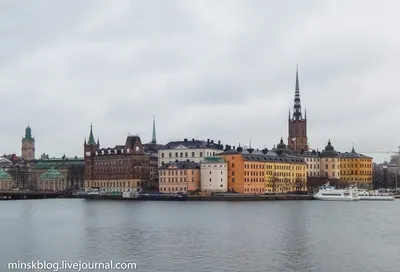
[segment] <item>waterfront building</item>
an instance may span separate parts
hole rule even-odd
[[[84,148],[85,174],[85,190],[98,189],[102,191],[113,192],[113,191],[122,192],[131,192],[140,190],[143,183],[148,183],[150,178],[150,156],[144,150],[139,136],[128,136],[124,145],[118,145],[113,148],[100,148],[99,140],[95,143],[92,127],[91,125],[88,143],[85,139]]]
[[[300,158],[301,156],[307,164],[307,176],[311,178],[318,177],[322,176],[321,175],[321,153],[317,151],[313,150],[311,151],[306,151],[299,154]]]
[[[208,192],[226,192],[228,188],[227,181],[227,170],[228,172],[227,162],[223,158],[219,157],[207,157],[202,160],[200,164],[201,174],[200,173],[201,179],[201,191]]]
[[[249,148],[246,150],[239,146],[235,151],[228,146],[223,153],[217,154],[226,160],[228,164],[228,191],[246,194],[264,194],[265,192],[274,193],[283,193],[306,190],[306,172],[307,174],[306,164],[303,159],[292,155],[292,151],[288,149],[281,138],[281,141],[276,148],[271,151],[264,149],[260,151]]]
[[[296,78],[295,95],[294,102],[293,115],[292,116],[289,109],[288,128],[288,148],[297,153],[300,153],[308,150],[307,125],[306,110],[304,113],[304,118],[302,114],[300,96],[299,85],[298,68],[296,71]]]
[[[85,165],[83,157],[66,157],[65,154],[59,158],[55,157],[51,157],[47,154],[42,154],[38,160],[35,160],[35,163],[32,168],[32,174],[31,181],[35,188],[39,188],[39,177],[44,173],[52,168],[56,170],[65,176],[67,189],[78,189],[83,188],[84,178]]]
[[[185,193],[192,192],[200,190],[200,164],[195,162],[187,161],[177,161],[165,163],[159,168],[159,188],[160,192],[165,193]]]
[[[336,151],[332,145],[330,140],[329,140],[327,145],[323,151],[321,153],[321,175],[329,179],[341,180],[340,179],[340,156],[338,152]]]
[[[220,142],[216,143],[212,140],[208,139],[207,141],[197,140],[193,139],[191,140],[185,139],[182,141],[174,141],[170,142],[162,147],[158,151],[158,165],[159,167],[167,163],[177,161],[186,161],[188,160],[193,162],[200,163],[202,159],[209,156],[213,156],[223,150],[223,147]]]
[[[12,190],[14,185],[13,183],[14,183],[12,178],[11,175],[6,172],[1,168],[0,169],[0,190]]]
[[[25,162],[31,162],[35,160],[35,140],[32,136],[31,129],[29,126],[25,129],[25,135],[22,139],[21,155]]]
[[[60,191],[64,191],[68,188],[67,187],[66,177],[58,171],[53,168],[52,168],[41,174],[38,180],[38,190],[41,191],[54,191],[52,192]]]
[[[3,165],[5,171],[10,174],[13,180],[13,188],[24,189],[32,189],[34,186],[31,181],[32,173],[32,166],[33,162],[29,162],[25,161],[22,157],[15,154],[9,155],[4,155],[4,158],[9,161],[11,161],[10,165],[7,161]]]
[[[351,152],[339,153],[340,157],[339,156],[340,162],[340,175],[342,181],[352,183],[356,183],[359,188],[372,188],[372,158],[356,152],[353,146]]]

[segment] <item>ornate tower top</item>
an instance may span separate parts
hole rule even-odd
[[[155,117],[153,114],[153,125],[152,138],[151,142],[152,144],[156,144],[157,143],[156,138],[156,132],[155,121]]]
[[[91,124],[90,128],[90,132],[89,139],[87,145],[94,145],[92,146],[96,145],[96,143],[93,135],[92,124]]]
[[[301,111],[301,105],[300,96],[299,85],[298,70],[298,66],[297,64],[296,73],[296,83],[295,92],[294,105],[293,120],[303,120],[302,114]]]
[[[29,126],[29,124],[25,130],[25,135],[23,139],[24,140],[33,141],[34,139],[32,136],[31,132],[31,128]]]

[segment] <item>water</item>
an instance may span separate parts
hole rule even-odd
[[[400,201],[388,202],[354,202],[293,201],[249,202],[170,202],[104,201],[72,199],[49,200],[0,201],[0,233],[1,237],[0,252],[0,271],[6,271],[8,262],[39,260],[54,261],[128,261],[137,263],[137,271],[150,272],[188,271],[192,272],[215,271],[221,272],[300,271],[330,272],[345,271],[381,272],[400,271]]]

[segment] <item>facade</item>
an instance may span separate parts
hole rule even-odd
[[[306,178],[307,168],[304,160],[293,155],[291,150],[288,149],[281,138],[281,141],[275,149],[271,151],[264,149],[260,151],[249,148],[246,151],[239,147],[235,150],[227,146],[226,150],[218,155],[224,158],[228,164],[228,191],[246,194],[263,194],[267,192],[272,193],[284,193],[296,191],[306,191]]]
[[[348,182],[352,182],[356,183],[359,188],[372,188],[372,158],[356,152],[353,146],[351,152],[340,153],[340,172],[341,180]]]
[[[144,150],[139,136],[128,136],[124,145],[118,145],[113,148],[100,148],[99,141],[95,142],[91,125],[89,139],[87,143],[85,139],[84,148],[85,174],[85,190],[97,189],[101,191],[112,192],[133,192],[141,189],[142,185],[149,182],[150,178],[150,156]]]
[[[314,150],[310,151],[306,151],[300,154],[300,155],[304,160],[307,164],[307,176],[312,178],[315,177],[321,177],[321,153]]]
[[[67,188],[67,184],[66,177],[58,171],[53,168],[51,168],[45,172],[40,175],[38,182],[38,190],[43,191],[54,191],[52,192],[61,191],[65,191]]]
[[[29,162],[25,161],[22,157],[20,157],[15,154],[5,155],[4,156],[5,159],[11,162],[9,165],[9,162],[3,161],[4,162],[3,166],[5,171],[10,174],[14,182],[13,183],[14,188],[23,189],[33,189],[34,185],[32,182],[32,166],[34,162]]]
[[[21,155],[23,159],[27,162],[31,162],[34,161],[35,157],[35,140],[32,136],[31,132],[31,128],[28,126],[25,130],[25,137],[22,138],[22,142]]]
[[[39,183],[39,177],[44,173],[52,168],[56,170],[65,176],[66,182],[66,188],[69,190],[74,190],[78,189],[83,188],[84,180],[85,166],[84,162],[84,158],[75,156],[76,157],[67,157],[64,155],[60,158],[52,157],[48,157],[50,156],[43,153],[38,161],[37,159],[33,166],[32,171],[31,183],[38,189],[40,188]]]
[[[212,156],[223,151],[223,147],[218,140],[218,144],[211,140],[204,141],[192,139],[192,140],[185,139],[182,141],[176,141],[170,142],[158,150],[158,165],[159,167],[164,164],[176,161],[185,161],[189,160],[198,163],[200,163],[205,157]]]
[[[11,176],[11,175],[6,172],[2,169],[0,167],[0,190],[12,190],[14,186],[12,177]]]
[[[159,169],[159,188],[160,192],[165,193],[186,193],[200,190],[200,164],[195,162],[187,161],[176,161],[169,163],[164,163]]]
[[[302,114],[301,107],[300,94],[299,87],[298,68],[296,71],[296,82],[294,104],[293,114],[292,116],[289,109],[288,128],[288,148],[298,153],[308,151],[307,125],[307,121],[306,112],[304,114],[304,119]]]
[[[226,192],[228,188],[227,179],[227,174],[228,169],[226,161],[220,157],[207,157],[200,162],[201,173],[200,175],[201,177],[201,191],[210,192]]]
[[[336,151],[332,145],[330,140],[329,140],[327,145],[325,148],[321,153],[321,176],[325,177],[329,179],[333,179],[340,180],[340,156],[338,152]]]

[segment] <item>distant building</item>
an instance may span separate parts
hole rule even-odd
[[[212,192],[226,192],[228,189],[227,175],[228,170],[227,163],[224,158],[218,157],[207,157],[202,160],[200,164],[201,168],[201,191]]]
[[[0,190],[12,190],[14,186],[14,182],[10,174],[9,174],[2,169],[0,167]]]
[[[25,135],[22,139],[22,143],[21,154],[22,158],[27,162],[31,162],[35,160],[35,140],[32,136],[31,132],[31,128],[28,126],[25,130]]]
[[[95,142],[91,125],[89,139],[87,143],[85,139],[84,148],[85,172],[85,188],[89,190],[95,188],[104,191],[112,192],[115,191],[122,192],[127,191],[136,191],[141,188],[143,183],[148,183],[150,179],[150,156],[144,150],[139,136],[128,136],[124,145],[118,145],[113,148],[100,148],[99,140]]]
[[[212,140],[209,139],[206,141],[192,139],[192,140],[185,139],[182,141],[176,141],[170,142],[162,147],[158,151],[158,165],[159,167],[167,163],[177,161],[192,161],[198,163],[203,159],[208,156],[212,156],[223,151],[223,147],[220,142],[216,143]]]
[[[200,190],[200,164],[195,162],[187,161],[176,161],[174,162],[166,163],[162,165],[159,169],[159,188],[160,192],[165,193],[186,193]]]
[[[67,187],[66,177],[58,171],[53,168],[51,168],[45,172],[40,175],[38,182],[38,190],[41,191],[64,191],[68,188]]]
[[[78,189],[83,188],[84,183],[85,163],[83,157],[66,157],[64,154],[61,158],[51,157],[46,154],[42,154],[40,159],[36,160],[34,166],[33,164],[31,181],[35,188],[39,188],[40,187],[38,183],[40,175],[49,170],[53,168],[58,171],[65,176],[67,189]]]
[[[348,182],[352,182],[357,184],[361,188],[372,188],[372,157],[366,156],[355,151],[354,146],[350,152],[340,153],[340,170],[341,180]]]
[[[288,128],[289,128],[288,139],[288,148],[297,153],[308,151],[307,125],[306,110],[303,117],[301,109],[300,93],[299,89],[299,85],[298,70],[296,70],[296,82],[294,104],[294,110],[292,116],[289,109]]]
[[[228,163],[228,191],[247,194],[264,194],[265,192],[274,193],[284,193],[298,191],[306,191],[306,177],[307,169],[304,160],[293,155],[291,150],[288,149],[281,138],[281,140],[277,147],[271,151],[264,149],[260,151],[249,147],[246,151],[239,147],[235,150],[228,145],[223,152],[217,155],[223,157]]]

